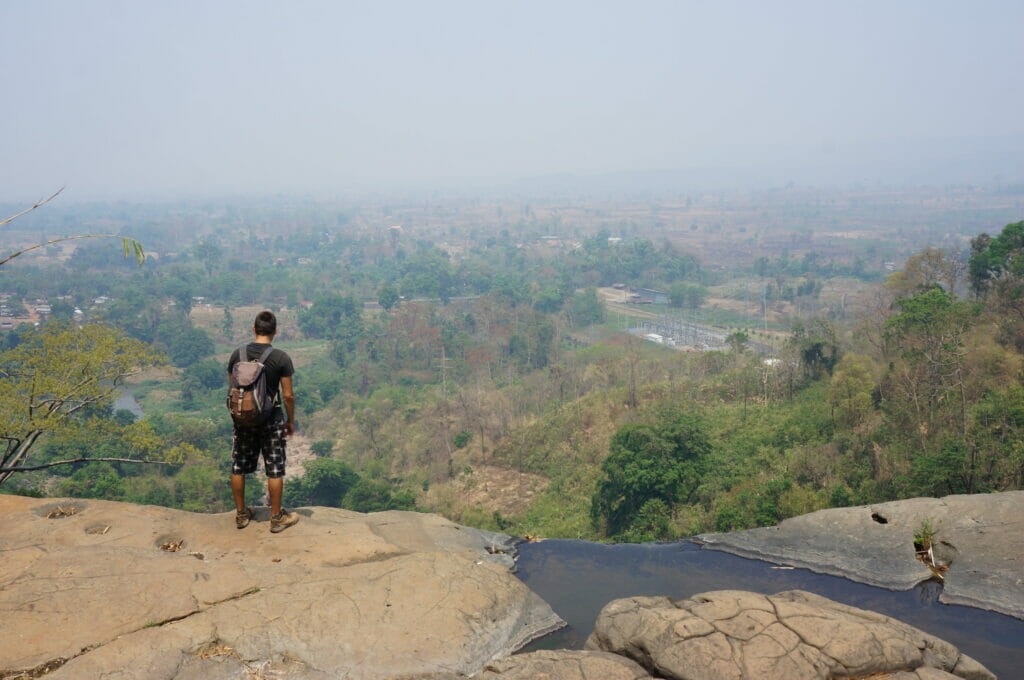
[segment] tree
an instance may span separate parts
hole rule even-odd
[[[972,240],[968,269],[972,290],[980,297],[985,298],[987,306],[998,315],[1001,329],[1000,342],[1014,345],[1018,352],[1024,352],[1024,221],[1006,225],[1001,233],[993,238],[984,233]]]
[[[65,300],[56,300],[51,303],[51,313],[47,318],[64,321],[69,321],[73,319],[74,307],[73,305]]]
[[[177,367],[188,367],[213,353],[215,348],[213,342],[205,330],[194,326],[186,319],[184,323],[171,320],[161,325],[159,332],[159,338],[166,347],[172,361]]]
[[[896,300],[900,312],[887,320],[884,338],[891,366],[881,390],[887,412],[913,437],[917,455],[931,455],[936,453],[936,447],[951,435],[961,441],[967,441],[969,434],[969,396],[971,391],[966,348],[967,336],[979,311],[975,305],[958,301],[940,287],[936,286],[911,298]]]
[[[95,416],[77,418],[66,427],[49,435],[34,456],[37,464],[66,459],[78,459],[84,461],[95,461],[101,458],[114,459],[155,459],[161,451],[169,447],[168,442],[160,437],[150,423],[145,421],[123,422],[100,413]],[[53,471],[59,474],[68,474],[81,464],[64,466]]]
[[[681,308],[685,305],[686,299],[686,295],[689,285],[683,282],[674,282],[669,288],[668,292],[669,294],[670,306],[677,308]]]
[[[971,469],[968,447],[964,442],[956,440],[947,440],[935,451],[922,452],[911,459],[911,467],[909,477],[910,490],[913,495],[940,496],[952,494],[965,494],[975,492],[974,475]]]
[[[584,291],[573,296],[569,309],[570,320],[573,325],[579,327],[603,323],[606,317],[604,306],[598,296],[595,288],[589,288]]]
[[[192,255],[202,262],[208,276],[212,275],[213,271],[224,259],[224,251],[221,245],[214,236],[208,235],[196,241],[192,248]]]
[[[319,457],[327,456],[333,451],[333,442],[326,440],[319,440],[312,443],[310,449],[312,453]]]
[[[696,309],[702,306],[706,300],[708,295],[708,291],[705,287],[698,285],[691,285],[687,292],[685,306],[690,309]]]
[[[388,284],[381,288],[378,298],[378,304],[384,309],[389,311],[399,303],[400,296],[396,288]]]
[[[106,462],[91,462],[72,474],[70,478],[60,484],[58,488],[60,495],[81,498],[93,498],[107,500],[123,500],[125,495],[124,481],[112,465]]]
[[[171,277],[164,282],[163,286],[165,293],[173,299],[176,308],[179,313],[187,318],[190,312],[193,302],[194,284],[192,279],[184,272],[178,272],[177,275]]]
[[[953,294],[964,268],[964,263],[956,254],[931,247],[926,247],[906,260],[903,269],[888,276],[885,283],[885,288],[894,298],[910,298],[933,287],[943,287],[948,293]]]
[[[205,359],[188,366],[184,371],[184,375],[193,377],[198,385],[207,390],[218,388],[226,385],[225,372],[225,368],[222,363],[213,359]]]
[[[195,401],[196,397],[202,390],[202,385],[195,376],[189,375],[184,375],[180,392],[180,399],[181,407],[185,410],[194,410],[196,407]]]
[[[984,233],[972,240],[971,247],[972,252],[968,264],[968,270],[972,288],[979,294],[985,294],[994,281],[1006,276],[1018,279],[1024,274],[1024,221],[1007,224],[999,235],[993,238]]]
[[[232,313],[229,305],[225,304],[223,311],[223,317],[221,325],[221,331],[224,337],[229,339],[233,336],[234,321]]]
[[[156,296],[148,295],[143,291],[136,288],[127,288],[116,300],[112,301],[103,313],[103,319],[122,329],[130,336],[145,342],[151,342],[156,338],[163,314],[159,300]]]
[[[754,500],[753,509],[753,518],[756,525],[761,527],[775,525],[783,519],[783,514],[780,507],[780,502],[782,494],[790,489],[792,483],[787,480],[769,480],[759,488]]]
[[[794,323],[789,344],[796,351],[806,376],[812,379],[817,379],[826,374],[830,375],[840,356],[840,347],[833,325],[825,319],[816,319],[805,325],[800,322]]]
[[[609,455],[601,465],[604,474],[592,499],[591,516],[595,524],[605,521],[607,535],[616,536],[628,531],[644,506],[651,500],[659,499],[669,508],[691,500],[699,484],[710,445],[701,425],[694,417],[676,412],[666,412],[653,424],[630,424],[622,427],[612,436]],[[650,518],[646,512],[644,522],[650,524]]]
[[[625,542],[635,543],[672,540],[676,538],[671,525],[671,510],[665,502],[658,498],[654,498],[644,503],[631,523],[629,528],[619,536]]]
[[[216,465],[206,464],[187,465],[175,476],[173,484],[173,503],[175,507],[194,512],[217,512],[226,510],[232,505],[229,487],[224,482],[223,474]],[[248,485],[247,493],[258,488],[256,485]]]
[[[675,282],[669,288],[670,305],[673,307],[691,309],[697,309],[703,304],[707,297],[708,291],[705,287],[695,284],[690,284],[682,282]]]
[[[317,297],[311,307],[300,311],[298,317],[298,323],[305,336],[312,338],[326,338],[342,341],[349,352],[354,349],[363,332],[362,304],[353,297],[334,294],[326,294]]]
[[[399,283],[400,293],[410,299],[416,296],[436,297],[446,304],[451,295],[453,284],[451,265],[447,253],[433,246],[421,249],[402,263],[401,269],[402,277]]]
[[[563,303],[563,297],[561,291],[557,288],[552,286],[548,286],[535,291],[533,298],[533,306],[535,310],[545,313],[556,313]]]
[[[1024,487],[1024,386],[1013,384],[1004,389],[992,391],[972,407],[972,431],[970,439],[972,447],[976,452],[977,468],[979,472],[979,487],[990,489],[1018,489]]]
[[[395,493],[392,485],[385,480],[362,478],[354,484],[345,496],[343,507],[360,512],[376,512],[390,510],[412,510],[415,506],[415,498],[411,491],[406,490]]]
[[[853,428],[862,422],[872,408],[872,394],[875,384],[871,374],[871,364],[869,359],[860,355],[846,354],[836,366],[829,388],[829,395],[834,421],[843,428]]]
[[[305,463],[305,475],[292,480],[285,487],[285,501],[291,505],[314,505],[330,507],[341,507],[343,499],[360,479],[359,475],[346,463],[339,460],[327,458],[320,458]]]
[[[77,462],[81,459],[50,462],[39,466],[26,466],[26,461],[34,445],[44,434],[60,432],[74,425],[79,417],[97,406],[109,406],[126,378],[144,369],[161,364],[164,359],[148,345],[124,336],[120,331],[101,324],[88,324],[79,328],[52,321],[24,335],[20,345],[0,355],[0,485],[16,472]],[[125,462],[156,462],[143,459],[129,459]]]
[[[742,330],[738,330],[731,333],[725,338],[725,342],[729,345],[731,351],[738,353],[743,351],[750,339],[750,335]]]

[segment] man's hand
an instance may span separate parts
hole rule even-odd
[[[294,434],[295,428],[294,422],[295,414],[294,402],[295,402],[291,376],[281,376],[280,381],[281,394],[286,416],[286,436],[289,437]]]

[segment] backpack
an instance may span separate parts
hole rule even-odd
[[[236,426],[246,428],[258,427],[266,422],[273,412],[275,405],[274,395],[268,393],[265,367],[264,363],[274,348],[267,347],[256,360],[248,360],[247,344],[239,349],[239,356],[230,373],[229,388],[226,403]]]

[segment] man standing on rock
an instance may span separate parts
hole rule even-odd
[[[274,401],[273,410],[265,422],[248,428],[235,423],[233,436],[231,488],[236,507],[236,525],[239,530],[249,525],[253,512],[245,503],[245,475],[256,471],[259,459],[262,455],[266,474],[271,511],[271,532],[277,533],[299,521],[299,516],[281,508],[286,458],[286,438],[294,434],[294,397],[292,381],[294,370],[292,361],[287,353],[271,346],[277,327],[276,317],[271,311],[262,311],[256,317],[254,324],[254,341],[232,353],[227,366],[229,386],[232,384],[232,370],[239,361],[262,361],[266,383],[266,392]],[[284,413],[280,407],[283,401]],[[238,356],[244,351],[246,356]]]

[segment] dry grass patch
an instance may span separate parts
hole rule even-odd
[[[423,497],[423,504],[429,508],[443,508],[450,506],[456,510],[470,508],[481,510],[491,513],[496,512],[506,517],[524,514],[537,496],[542,493],[549,483],[547,479],[541,476],[496,466],[479,464],[472,467],[470,472],[461,474],[455,479],[445,483],[434,485]]]
[[[197,653],[197,657],[201,659],[206,659],[225,656],[239,658],[237,652],[229,646],[224,644],[212,643],[202,649]]]

